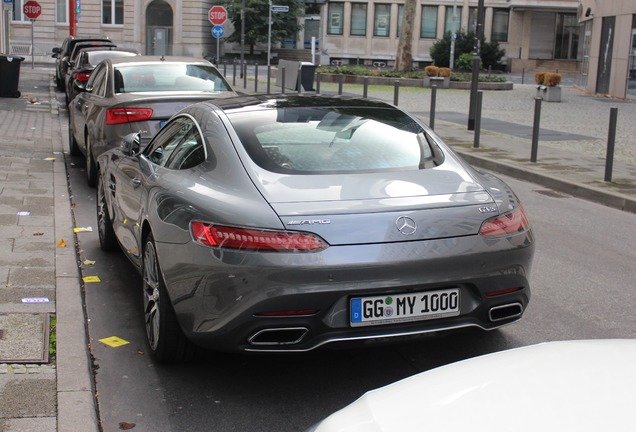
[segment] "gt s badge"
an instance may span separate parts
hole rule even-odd
[[[480,207],[479,210],[480,213],[490,213],[497,212],[497,208],[492,206],[488,206],[484,207]]]

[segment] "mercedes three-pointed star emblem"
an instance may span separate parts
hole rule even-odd
[[[396,221],[396,227],[402,234],[407,235],[411,235],[415,233],[417,229],[417,225],[413,219],[407,216],[399,216]]]

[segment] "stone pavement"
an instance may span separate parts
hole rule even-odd
[[[99,430],[76,247],[72,209],[72,197],[69,193],[64,153],[68,151],[68,128],[63,95],[53,87],[53,66],[22,64],[19,87],[23,97],[16,99],[0,98],[0,311],[0,432],[90,432]],[[485,92],[480,147],[473,149],[474,133],[466,130],[468,91],[441,90],[437,92],[435,131],[475,166],[534,182],[561,192],[632,212],[636,211],[636,103],[587,96],[572,87],[563,87],[563,102],[544,105],[537,163],[530,162],[530,146],[534,85],[516,85],[513,91]],[[604,183],[604,150],[610,106],[619,105],[619,113],[613,181]],[[400,91],[399,106],[429,121],[430,89],[404,89]],[[393,102],[393,88],[370,88],[369,96]],[[56,337],[55,351],[49,356],[49,328]],[[362,94],[361,87],[346,85],[345,94]],[[334,93],[337,88],[322,84],[323,93]],[[250,79],[244,91],[249,92],[254,82]]]

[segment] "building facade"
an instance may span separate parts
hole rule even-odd
[[[614,0],[610,1],[596,0],[582,0],[580,12],[584,49],[582,60],[582,78],[581,85],[590,93],[606,94],[620,98],[636,99],[636,0]]]
[[[636,50],[636,0],[485,0],[484,37],[489,41],[497,41],[506,53],[502,66],[513,73],[553,70],[575,77],[589,92],[610,94],[619,97],[633,97],[636,92],[634,58]],[[10,10],[4,11],[0,35],[10,54],[33,56],[38,61],[50,60],[51,49],[59,45],[69,33],[69,6],[74,5],[79,11],[76,32],[77,36],[108,36],[120,46],[136,49],[145,54],[181,55],[199,57],[217,54],[217,40],[211,36],[212,25],[208,20],[208,12],[214,0],[38,0],[42,7],[42,15],[33,22],[23,15],[22,6],[28,0],[13,0]],[[281,59],[296,51],[296,58],[309,59],[308,54],[313,47],[315,55],[312,59],[319,64],[357,64],[392,67],[397,49],[405,0],[305,0],[305,16],[299,18],[304,27],[295,40],[285,41],[273,50]],[[412,44],[415,64],[421,67],[431,63],[430,50],[434,42],[450,31],[470,31],[475,29],[478,0],[418,0]],[[220,55],[238,54],[240,47],[220,39],[219,44]],[[226,37],[234,30],[228,20],[225,26]],[[258,52],[267,53],[267,46],[256,46]]]

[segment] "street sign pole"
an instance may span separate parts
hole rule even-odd
[[[272,2],[273,1],[269,0],[269,4],[268,25],[268,43],[267,60],[267,64],[268,68],[270,66],[271,50],[271,43],[272,21]]]

